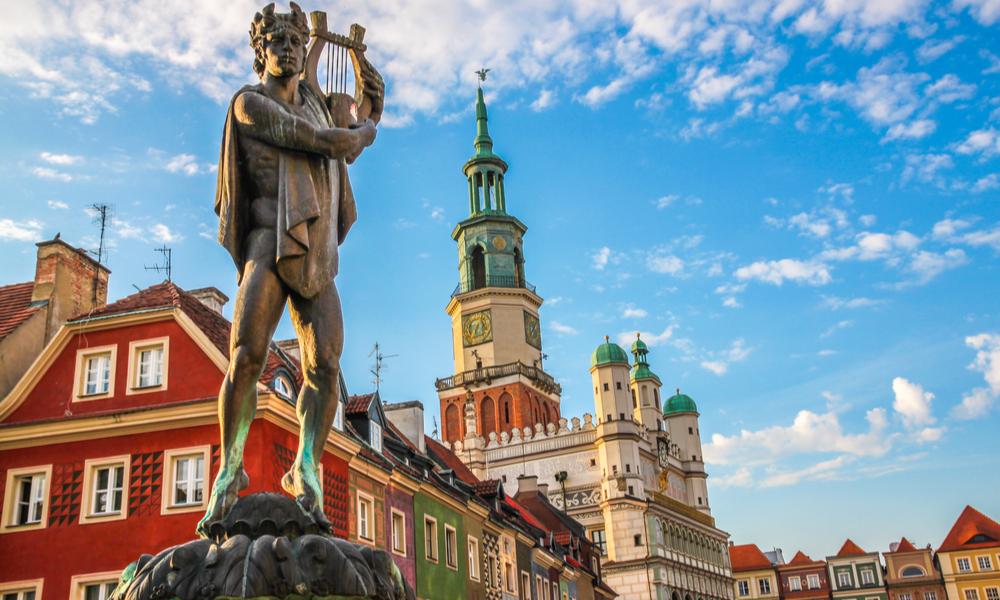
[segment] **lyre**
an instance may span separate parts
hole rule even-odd
[[[324,95],[337,126],[343,127],[368,118],[378,123],[382,109],[383,83],[380,75],[363,56],[367,48],[364,42],[365,28],[358,24],[351,24],[349,35],[332,33],[328,29],[326,12],[313,10],[310,14],[311,25],[310,40],[303,78],[314,90]],[[325,82],[320,80],[319,71],[321,63],[325,64],[326,74]],[[354,90],[347,90],[353,80]]]

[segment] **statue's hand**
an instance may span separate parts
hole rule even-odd
[[[364,149],[373,143],[377,134],[377,130],[374,123],[371,119],[366,119],[365,121],[351,125],[350,129],[357,135],[357,147],[345,157],[348,164],[352,164],[360,155]]]

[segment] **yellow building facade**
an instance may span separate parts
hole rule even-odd
[[[1000,524],[968,505],[957,520],[937,551],[937,555],[948,600],[1000,600]]]

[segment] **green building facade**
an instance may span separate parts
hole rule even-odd
[[[466,530],[465,519],[459,509],[427,492],[422,491],[414,494],[414,530],[416,554],[416,593],[419,600],[465,600],[469,594],[467,561],[465,548]],[[454,547],[450,549],[449,540],[453,540]],[[449,550],[453,553],[450,557]]]

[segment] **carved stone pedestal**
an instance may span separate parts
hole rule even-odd
[[[211,530],[215,539],[198,539],[161,551],[156,556],[144,555],[125,569],[112,600],[209,600],[239,598],[266,600],[348,599],[413,600],[414,594],[387,553],[330,536],[322,532],[312,519],[301,511],[295,501],[279,494],[255,494],[240,498],[224,521],[213,524]]]

